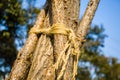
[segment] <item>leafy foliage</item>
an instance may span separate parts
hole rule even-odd
[[[34,21],[30,21],[34,19],[35,19],[37,14],[39,10],[36,8],[31,6],[31,8],[30,9],[26,9],[22,8],[22,2],[24,1],[20,0],[0,0],[0,76],[3,77],[1,76],[5,77],[5,74],[9,73],[10,69],[13,64],[13,63],[16,58],[17,52],[17,48],[23,46],[24,42],[25,39],[27,35],[26,36],[27,32],[27,28],[28,28],[33,25]]]
[[[83,46],[82,49],[82,55],[80,59],[77,78],[79,80],[79,79],[82,80],[119,80],[120,78],[120,64],[118,63],[116,58],[113,58],[105,57],[102,53],[101,47],[104,47],[104,39],[107,35],[104,34],[104,30],[102,26],[100,27],[95,25],[93,28],[92,26],[88,33],[86,37],[86,41]]]
[[[24,14],[24,10],[21,10],[21,6],[19,2],[16,0],[1,0],[0,3],[1,7],[0,5],[0,63],[1,61],[0,68],[0,73],[1,73],[0,75],[4,75],[10,71],[10,67],[13,65],[13,61],[15,60],[17,53],[17,51],[14,43],[15,39],[16,35],[17,36],[16,32],[17,28],[17,25],[24,24],[25,22]]]

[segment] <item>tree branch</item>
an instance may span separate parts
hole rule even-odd
[[[100,0],[90,0],[90,1],[87,7],[84,15],[81,20],[77,30],[77,36],[81,38],[84,38],[89,28],[95,13],[98,6]]]
[[[93,18],[96,10],[98,6],[99,2],[99,0],[90,0],[90,1],[87,7],[84,15],[79,25],[78,26],[77,32],[76,32],[78,37],[80,38],[80,41],[76,41],[76,43],[77,43],[79,48],[81,48],[82,44],[83,40],[84,42],[84,37],[86,36],[88,29],[89,28]],[[74,64],[78,64],[78,60],[80,55],[80,49],[77,51],[79,51],[79,55],[78,53],[76,58],[75,56],[75,58],[77,62]],[[76,69],[77,71],[77,66]]]
[[[26,42],[25,43],[25,44],[21,50],[19,52],[16,60],[11,71],[9,77],[5,80],[26,80],[29,70],[29,68],[31,64],[31,58],[33,54],[34,50],[36,46],[36,44],[38,40],[38,39],[37,35],[33,33],[34,34],[30,34]],[[45,15],[45,11],[43,9],[38,16],[37,20],[34,26],[36,28],[38,28],[43,25]]]

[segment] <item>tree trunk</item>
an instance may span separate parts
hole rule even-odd
[[[80,48],[81,46],[88,29],[93,18],[96,10],[99,3],[99,0],[90,0],[89,4],[83,17],[79,23],[79,14],[80,0],[47,0],[47,3],[45,9],[42,9],[39,16],[38,17],[35,24],[34,29],[38,30],[42,28],[49,28],[53,25],[57,23],[62,24],[64,24],[66,28],[71,29],[72,29],[76,36],[79,37],[79,42],[78,39],[75,43],[76,46],[78,50],[77,54],[78,53],[79,54],[73,55],[72,51],[70,47],[68,47],[62,56],[62,58],[64,60],[61,60],[57,70],[55,67],[55,65],[58,61],[61,53],[64,49],[66,45],[65,45],[68,40],[69,40],[68,36],[67,36],[63,34],[57,34],[49,35],[41,33],[41,34],[36,35],[35,33],[31,33],[28,38],[24,46],[18,54],[18,56],[16,60],[9,76],[6,80],[74,80],[76,74],[77,68],[76,64],[78,64],[78,60],[80,53]],[[63,58],[67,58],[65,57],[69,54],[68,60]],[[68,61],[63,61],[66,60]]]
[[[66,25],[68,27],[66,28],[71,28],[75,31],[77,26],[78,26],[79,10],[79,4],[80,4],[79,0],[67,0],[69,1],[63,0],[58,0],[60,1],[55,0],[51,0],[52,6],[52,11],[53,9],[52,14],[53,20],[53,24],[58,23],[62,23]],[[54,37],[54,50],[55,60],[56,62],[60,54],[60,52],[64,49],[65,45],[65,44],[67,41],[68,40],[66,36],[58,34],[57,33]],[[70,80],[72,79],[72,75],[73,71],[72,72],[73,68],[73,57],[74,56],[70,55],[69,61],[68,61],[66,69],[64,75],[63,80]],[[56,72],[56,77],[59,75],[62,64],[58,66],[60,66],[60,70],[59,68]],[[67,52],[66,54],[68,54]]]

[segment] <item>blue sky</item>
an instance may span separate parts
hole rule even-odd
[[[120,39],[120,0],[101,0],[100,4],[99,5],[98,9],[93,20],[93,24],[101,25],[101,23],[104,27],[105,29],[105,33],[109,36],[105,39],[105,47],[102,49],[105,55],[111,57],[109,56],[117,57],[120,61],[120,41],[119,43]]]
[[[108,36],[105,40],[105,46],[106,47],[102,48],[104,55],[106,55],[108,57],[117,57],[120,61],[120,46],[119,48],[120,42],[119,44],[120,38],[120,23],[119,25],[120,21],[120,0],[101,0],[99,6],[97,10],[94,18],[92,22],[92,24],[100,25],[104,25],[103,26],[105,30],[105,34],[109,35]],[[89,0],[81,0],[81,13],[79,14],[83,15],[84,12],[86,7]],[[35,5],[35,6],[39,6],[40,7],[44,5],[45,1],[46,0],[37,0],[37,3],[40,3]]]

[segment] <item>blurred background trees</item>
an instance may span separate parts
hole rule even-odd
[[[104,30],[103,26],[99,26],[95,25],[93,26],[91,26],[91,28],[88,33],[86,37],[86,41],[83,46],[82,49],[81,54],[82,52],[82,55],[79,61],[79,66],[77,78],[79,80],[120,80],[120,63],[118,63],[116,58],[110,57],[112,58],[104,56],[102,53],[103,53],[101,49],[103,46],[104,48],[104,41],[105,37],[108,37],[106,36],[108,35],[104,34]]]
[[[39,9],[35,8],[33,7],[35,6],[31,6],[32,1],[31,3],[29,0],[28,0],[29,2],[28,1],[29,8],[23,8],[22,5],[23,1],[21,0],[0,0],[0,76],[5,77],[6,74],[8,74],[13,64],[14,60],[15,60],[17,55],[18,49],[22,47],[27,36],[27,32],[28,30],[33,24],[35,20],[36,16],[39,11]]]
[[[0,80],[3,78],[9,73],[14,61],[16,58],[18,50],[22,47],[26,39],[28,34],[27,33],[29,30],[33,25],[35,21],[37,14],[37,13],[41,10],[34,6],[36,2],[36,0],[26,0],[26,3],[29,5],[24,5],[23,2],[23,0],[0,0],[0,78],[1,76]],[[76,77],[77,80],[120,80],[120,62],[119,64],[116,58],[111,58],[104,56],[102,51],[101,48],[104,47],[104,40],[107,35],[105,33],[104,35],[104,30],[103,26],[92,25],[86,37],[86,42],[83,43],[82,52],[81,50],[82,55],[79,61],[78,70],[78,74]]]

